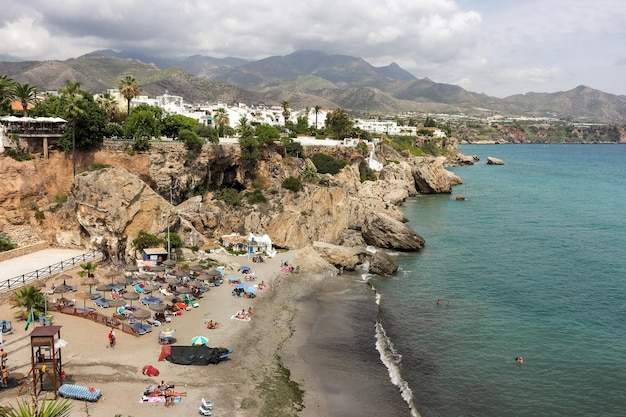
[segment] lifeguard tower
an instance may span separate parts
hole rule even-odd
[[[58,388],[63,384],[62,377],[63,374],[62,365],[60,330],[62,326],[38,326],[30,333],[31,343],[31,360],[32,368],[30,374],[32,373],[33,393],[36,397],[41,391],[53,391],[56,400],[58,393]]]

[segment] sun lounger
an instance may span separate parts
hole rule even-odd
[[[82,386],[69,384],[63,384],[58,388],[58,393],[61,397],[79,400],[94,402],[98,401],[101,395],[101,389],[90,388]]]
[[[141,335],[148,333],[152,331],[152,327],[150,325],[139,323],[141,322],[136,322],[129,325],[133,328]]]
[[[141,294],[145,294],[147,292],[139,285],[135,285],[134,288],[136,292]]]
[[[103,308],[107,308],[110,307],[109,301],[106,301],[108,300],[102,298],[98,298],[93,300],[96,305]]]
[[[145,305],[149,306],[149,305],[163,302],[163,299],[151,295],[140,299],[140,302]]]

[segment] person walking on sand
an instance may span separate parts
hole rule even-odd
[[[113,348],[115,344],[116,340],[116,338],[114,330],[112,329],[109,333],[108,337],[109,343],[109,347]]]

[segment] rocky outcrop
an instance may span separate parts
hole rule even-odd
[[[447,161],[444,157],[433,158],[427,157],[415,158],[412,170],[413,177],[418,191],[423,194],[444,193],[451,193],[453,185],[462,183],[461,178],[446,170],[444,166]]]
[[[363,249],[354,247],[347,247],[321,242],[314,242],[313,247],[318,254],[326,261],[336,267],[342,267],[347,270],[354,270],[356,266],[363,263],[365,256]]]
[[[488,156],[486,163],[489,165],[503,165],[505,164],[504,161],[494,157]]]
[[[401,222],[383,213],[377,212],[373,212],[367,216],[362,227],[362,234],[367,244],[381,248],[396,249],[406,251],[415,251],[424,247],[425,239],[420,235]]]
[[[388,253],[382,250],[377,250],[374,254],[369,261],[369,272],[373,274],[384,275],[390,275],[396,272],[399,266]]]

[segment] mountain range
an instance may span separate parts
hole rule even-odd
[[[427,78],[419,79],[394,63],[383,67],[372,66],[363,59],[344,55],[330,55],[317,51],[297,51],[285,56],[275,56],[253,61],[236,58],[216,58],[198,55],[177,59],[164,59],[108,50],[101,50],[64,61],[44,61],[0,62],[0,74],[6,74],[17,82],[35,85],[41,90],[55,90],[64,86],[66,80],[79,81],[83,89],[96,93],[115,87],[120,79],[127,74],[134,75],[144,95],[154,96],[166,93],[183,96],[187,103],[217,102],[276,105],[286,100],[295,109],[319,105],[323,108],[343,108],[357,116],[375,116],[405,112],[463,114],[482,117],[497,115],[520,117],[548,117],[583,122],[626,124],[626,96],[613,95],[582,85],[567,91],[551,93],[529,93],[498,98],[468,91],[457,85],[438,83]]]

